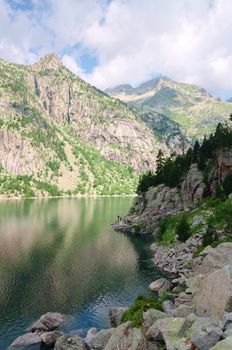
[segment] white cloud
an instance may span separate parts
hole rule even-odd
[[[31,63],[47,52],[54,51],[61,56],[65,65],[78,75],[99,87],[104,88],[121,83],[137,84],[152,77],[154,74],[161,73],[177,80],[198,84],[206,88],[212,93],[224,96],[232,95],[232,80],[229,79],[232,60],[232,43],[231,39],[232,17],[232,0],[175,0],[110,0],[55,0],[33,0],[34,7],[28,11],[12,8],[6,0],[0,0],[0,57],[19,63]],[[80,63],[80,56],[87,51],[97,56],[97,65],[91,73],[84,73]]]

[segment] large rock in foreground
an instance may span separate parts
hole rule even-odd
[[[148,348],[147,342],[145,337],[140,329],[136,328],[132,328],[131,323],[131,322],[127,321],[129,322],[124,323],[117,327],[115,331],[111,337],[104,350],[147,350]],[[56,349],[59,350],[61,349]]]

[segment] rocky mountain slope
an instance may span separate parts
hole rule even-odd
[[[155,168],[155,157],[160,147],[167,153],[167,148],[137,114],[132,111],[123,103],[108,96],[77,77],[64,67],[58,57],[52,53],[42,58],[35,64],[28,66],[19,65],[0,60],[0,157],[1,171],[0,194],[34,196],[32,195],[58,195],[62,193],[76,194],[81,193],[113,194],[120,193],[132,193],[135,189],[138,173],[146,170]]]
[[[135,88],[129,85],[120,85],[106,90],[106,93],[143,110],[150,112],[156,112],[166,116],[180,125],[188,138],[202,138],[205,134],[209,134],[215,127],[218,122],[222,121],[230,115],[231,111],[231,103],[222,101],[222,100],[211,96],[206,90],[198,86],[174,81],[167,77],[159,77],[159,78],[148,81]],[[151,119],[147,121],[150,124]]]

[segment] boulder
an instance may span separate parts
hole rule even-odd
[[[120,323],[121,322],[121,318],[124,312],[128,310],[128,307],[117,307],[113,308],[110,308],[109,313],[110,322],[113,327],[117,327]]]
[[[207,350],[209,349],[217,343],[219,339],[223,332],[222,331],[217,322],[211,318],[201,318],[201,317],[196,319],[188,330],[187,330],[185,335],[189,338],[190,338],[193,343],[199,350]]]
[[[64,336],[59,337],[55,344],[54,350],[86,350],[86,348],[83,339],[78,336],[62,335]]]
[[[115,328],[110,328],[112,329],[103,329],[96,333],[96,334],[90,341],[88,345],[91,350],[100,350],[104,349],[115,330]]]
[[[194,307],[192,306],[187,305],[183,304],[181,305],[179,305],[174,311],[173,309],[172,315],[175,317],[187,317],[189,315],[193,313],[194,309]]]
[[[31,328],[31,330],[32,332],[37,331],[50,331],[54,330],[64,324],[65,320],[65,316],[59,313],[54,313],[48,312],[48,313],[41,316],[39,320],[34,323]]]
[[[97,333],[97,329],[96,328],[92,328],[90,329],[89,329],[86,336],[84,340],[86,345],[90,348],[91,348],[91,343],[94,338],[95,337]]]
[[[61,332],[56,331],[52,331],[50,332],[46,332],[41,335],[41,339],[46,345],[50,346],[54,346],[55,342],[56,344],[57,339],[63,335]]]
[[[27,333],[15,339],[13,343],[12,342],[11,347],[28,347],[28,346],[37,344],[41,343],[41,338],[40,333],[34,332],[36,333]]]
[[[216,270],[220,269],[226,265],[232,264],[232,243],[230,242],[224,242],[226,243],[222,243],[215,248],[208,247],[202,252],[201,257],[197,259],[193,259],[193,263],[192,261],[193,267],[194,275],[201,274],[206,274],[215,270]]]
[[[232,348],[232,335],[230,336],[224,340],[220,341],[214,346],[209,349],[212,350],[231,350]]]
[[[162,290],[162,292],[169,291],[171,289],[172,285],[172,283],[166,279],[165,278],[161,278],[153,282],[149,285],[149,288],[153,291],[157,292],[161,292]]]
[[[132,328],[131,323],[130,321],[127,322],[122,324],[115,329],[115,331],[110,338],[104,350],[148,350],[148,345],[146,339],[141,330],[136,328]]]
[[[164,312],[165,313],[169,314],[172,313],[172,312],[175,308],[175,306],[172,301],[168,300],[164,301],[162,304],[162,308]]]
[[[168,317],[167,316],[165,313],[155,309],[150,309],[143,313],[143,325],[146,329],[150,327],[153,323],[159,319],[164,318]]]
[[[198,275],[194,277],[189,280],[189,289],[191,289],[193,296],[193,300],[195,308],[197,315],[202,316],[207,316],[219,320],[224,316],[224,312],[232,312],[232,265],[228,265],[220,269],[212,272],[205,275]]]
[[[184,336],[187,325],[186,319],[185,318],[181,318],[169,317],[171,318],[166,318],[158,320],[149,328],[146,334],[149,340],[153,340],[154,341],[162,344],[164,343],[166,347],[167,350],[175,350],[179,349],[178,346],[178,342],[179,344],[181,338]]]

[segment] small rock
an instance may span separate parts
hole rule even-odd
[[[89,346],[90,349],[91,347],[91,341],[93,340],[97,333],[97,329],[96,328],[92,328],[90,329],[89,329],[86,336],[84,340],[87,346]]]
[[[149,287],[152,291],[161,292],[159,291],[165,292],[163,291],[168,291],[170,290],[172,286],[171,282],[164,278],[161,278],[153,282],[149,285]]]

